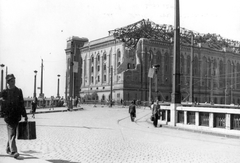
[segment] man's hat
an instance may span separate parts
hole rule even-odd
[[[7,82],[11,80],[11,79],[15,79],[15,78],[13,74],[9,74],[6,76],[6,80]]]

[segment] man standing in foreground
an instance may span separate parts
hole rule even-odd
[[[2,111],[4,118],[5,121],[7,125],[8,139],[6,150],[7,153],[15,158],[16,158],[20,155],[17,151],[16,141],[17,131],[18,124],[21,119],[21,116],[25,117],[25,121],[27,121],[27,117],[26,110],[24,105],[24,101],[23,97],[22,90],[16,87],[15,84],[15,78],[13,74],[9,74],[6,76],[6,80],[8,87],[0,93],[0,97],[2,98]]]

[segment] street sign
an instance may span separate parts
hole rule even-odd
[[[154,68],[150,68],[148,73],[148,77],[151,78],[153,78],[155,70]]]

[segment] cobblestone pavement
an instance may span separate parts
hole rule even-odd
[[[29,121],[36,121],[37,127],[37,140],[17,140],[17,144],[20,155],[19,160],[8,156],[5,152],[6,138],[7,136],[5,123],[1,117],[0,122],[0,163],[36,163],[90,163],[231,163],[240,163],[240,140],[236,139],[210,135],[203,134],[160,127],[155,128],[149,122],[150,110],[146,108],[137,109],[137,117],[135,121],[131,123],[127,108],[113,107],[115,108],[101,107],[94,107],[85,105],[83,110],[78,111],[37,114],[34,120],[29,115]]]

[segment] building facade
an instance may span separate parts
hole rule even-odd
[[[171,101],[172,85],[173,43],[159,40],[155,40],[143,39],[141,43],[141,50],[137,52],[136,49],[129,50],[124,41],[118,39],[112,35],[89,42],[85,39],[79,41],[79,46],[77,51],[74,55],[74,61],[78,61],[79,71],[74,77],[74,96],[79,96],[84,99],[89,100],[93,99],[99,101],[105,101],[110,99],[110,95],[112,89],[112,96],[114,101],[126,101],[137,100],[146,101],[157,98],[162,101]],[[181,75],[181,98],[183,102],[189,101],[190,83],[190,79],[191,61],[193,66],[192,68],[193,74],[193,100],[197,102],[212,102],[220,104],[236,104],[240,103],[240,53],[236,53],[233,49],[224,47],[220,50],[206,45],[203,43],[197,45],[185,44],[181,44],[181,57],[180,61]],[[67,74],[70,72],[69,65],[71,56],[69,52],[71,46],[69,42],[66,50],[67,58]],[[160,66],[154,73],[154,78],[149,78],[149,71],[155,64]],[[120,65],[127,62],[125,71],[119,73],[118,69]],[[66,75],[66,92],[68,92],[68,86],[70,82],[70,76]],[[136,53],[140,53],[141,61],[138,65],[136,61]],[[111,70],[113,75],[111,80]],[[190,52],[193,47],[193,53]],[[112,80],[112,88],[111,90],[111,82]],[[191,54],[193,59],[191,60]]]

